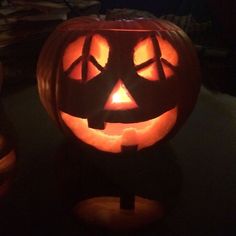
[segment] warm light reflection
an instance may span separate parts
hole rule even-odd
[[[162,203],[156,200],[150,200],[146,198],[135,196],[135,210],[124,210],[120,208],[120,197],[103,196],[95,197],[80,201],[74,208],[74,213],[77,218],[90,224],[94,224],[98,225],[102,227],[106,227],[111,230],[115,230],[115,232],[121,232],[122,229],[124,232],[132,230],[137,230],[154,222],[163,217],[164,213],[164,208]]]
[[[138,107],[136,103],[132,97],[123,83],[119,80],[115,86],[114,87],[109,97],[105,106],[105,109],[108,110],[122,110],[133,109]]]

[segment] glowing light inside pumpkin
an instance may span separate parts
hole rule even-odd
[[[154,51],[155,53],[151,38],[147,38],[138,43],[134,50],[134,63],[135,65],[139,65],[151,59],[155,57]]]
[[[112,103],[128,103],[133,101],[130,98],[130,94],[129,96],[128,92],[124,86],[124,84],[119,83],[118,86],[118,88],[116,92],[112,94]]]
[[[61,111],[61,116],[63,120],[74,134],[78,138],[84,142],[100,150],[110,152],[116,153],[121,152],[122,145],[128,146],[131,145],[137,145],[139,150],[145,147],[150,146],[162,139],[174,126],[176,121],[177,113],[177,108],[175,107],[156,118],[142,122],[134,123],[112,123],[106,122],[105,129],[103,130],[99,130],[88,127],[88,123],[87,119],[76,117]]]
[[[102,67],[106,67],[105,66],[108,60],[109,52],[109,46],[107,40],[103,37],[99,35],[94,35],[92,39],[90,50],[90,53]]]
[[[119,80],[115,86],[114,87],[109,97],[105,106],[105,109],[108,110],[124,110],[137,108],[138,106],[132,97],[123,83]]]
[[[142,70],[137,71],[138,75],[140,75],[142,77],[151,81],[155,81],[158,80],[157,66],[155,62],[146,67],[141,69]]]
[[[97,76],[101,71],[97,69],[99,68],[95,67],[93,63],[89,62],[88,61],[88,66],[87,77],[87,81],[91,80],[92,79],[96,77],[94,76]]]
[[[66,49],[63,56],[63,68],[65,72],[72,64],[72,63],[82,55],[83,46],[85,41],[85,37],[79,37],[78,39],[71,43],[69,45]]]
[[[105,122],[105,128],[101,130],[89,128],[87,119],[72,116],[61,111],[61,116],[63,120],[74,134],[78,138],[84,142],[100,150],[110,152],[121,152],[122,146],[137,145],[138,150],[152,145],[162,139],[172,129],[175,124],[177,115],[177,106],[160,116],[150,120],[136,123],[113,123]],[[137,70],[137,74],[146,79],[152,81],[159,80],[157,63],[161,63],[167,79],[174,74],[174,69],[178,63],[178,56],[176,51],[170,43],[162,38],[157,36],[157,40],[159,44],[161,52],[158,56],[160,60],[157,60],[153,43],[150,37],[139,42],[134,49],[133,60],[135,66],[141,68]],[[109,45],[106,39],[99,35],[93,35],[88,55],[85,55],[88,60],[87,65],[87,70],[86,81],[93,79],[101,72],[101,68],[105,68],[108,61],[110,49]],[[104,107],[105,110],[126,110],[139,108],[137,104],[131,95],[123,82],[120,79],[115,85],[110,94]],[[83,37],[75,42],[73,46],[77,46],[79,50],[77,54],[73,51],[70,45],[66,51],[63,60],[63,66],[66,70],[81,52],[85,41]],[[74,69],[70,75],[71,78],[80,80],[82,77],[82,65],[84,58]],[[165,59],[164,63],[162,59]]]
[[[162,65],[164,72],[165,75],[167,79],[174,75],[174,71],[173,68],[174,68],[178,65],[178,61],[179,61],[177,52],[173,46],[172,47],[171,43],[161,37],[157,36],[156,38],[159,45],[161,54],[160,57],[160,62]],[[134,64],[135,66],[139,66],[151,60],[152,60],[156,61],[157,57],[156,59],[155,50],[151,38],[146,38],[138,43],[135,47],[134,50],[133,58]],[[153,81],[160,79],[158,77],[157,65],[156,62],[151,63],[153,64],[149,64],[138,70],[137,73],[139,75],[145,79]],[[169,64],[164,63],[162,59],[163,59]]]
[[[134,64],[137,66],[149,61],[149,60],[153,60],[155,59],[154,48],[151,38],[148,38],[138,43],[134,50]],[[159,79],[158,76],[157,70],[157,66],[156,62],[153,62],[153,63],[146,66],[137,71],[137,74],[146,79],[151,81],[155,81]]]
[[[85,37],[80,37],[74,42],[73,42],[67,47],[63,56],[63,67],[64,71],[68,70],[75,60],[82,59],[72,70],[69,75],[71,79],[82,80],[82,70],[84,63],[86,66],[86,72],[84,80],[88,81],[94,78],[101,73],[101,67],[104,68],[107,63],[110,49],[107,40],[103,37],[99,35],[93,35],[91,42],[89,52],[84,52]]]

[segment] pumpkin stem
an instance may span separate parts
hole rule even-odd
[[[156,17],[151,13],[150,12],[133,9],[126,9],[128,8],[121,9],[117,9],[119,8],[115,9],[107,10],[105,19],[108,20],[132,20],[140,18],[151,19],[155,19]]]

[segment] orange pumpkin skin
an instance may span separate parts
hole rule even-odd
[[[43,104],[50,115],[65,132],[70,134],[78,140],[102,151],[114,153],[122,152],[123,148],[131,146],[138,150],[152,146],[172,136],[180,127],[192,111],[199,92],[200,80],[198,60],[194,49],[188,37],[180,28],[169,22],[161,20],[143,19],[108,21],[92,17],[80,17],[68,21],[59,26],[51,35],[43,48],[38,62],[37,73],[39,93]]]

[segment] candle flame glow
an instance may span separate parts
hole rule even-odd
[[[110,110],[122,110],[133,109],[138,107],[136,103],[128,91],[124,84],[120,81],[118,81],[116,85],[114,87],[109,97],[105,106],[105,109]]]

